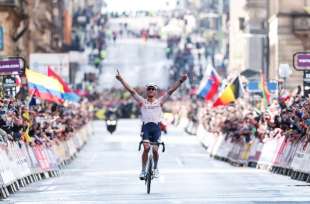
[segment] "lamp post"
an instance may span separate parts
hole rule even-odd
[[[283,77],[283,88],[286,89],[286,85],[288,77],[292,74],[292,71],[289,65],[290,64],[280,64],[279,67],[279,75],[282,79]]]

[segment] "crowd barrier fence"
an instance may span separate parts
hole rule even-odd
[[[203,146],[207,149],[207,153],[214,158],[231,163],[233,165],[254,167],[270,171],[274,173],[290,176],[293,179],[310,182],[310,146],[303,140],[293,142],[289,140],[283,135],[279,135],[275,137],[268,137],[262,142],[257,138],[252,138],[251,142],[246,142],[242,139],[234,141],[232,138],[228,138],[222,133],[210,133],[205,130],[201,123],[198,128],[197,135]]]
[[[59,170],[65,166],[73,160],[86,143],[92,131],[91,124],[89,123],[78,131],[68,140],[59,142],[58,144],[48,145],[37,145],[31,146],[21,141],[18,143],[9,141],[6,143],[0,143],[0,198],[7,198],[10,194],[14,193],[26,185],[39,180],[60,175]]]

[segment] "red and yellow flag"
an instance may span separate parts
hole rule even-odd
[[[261,87],[263,97],[264,105],[267,106],[271,103],[270,102],[271,95],[268,89],[265,79],[263,74],[261,72],[261,76],[260,89]]]
[[[216,107],[222,105],[227,105],[233,102],[242,95],[242,85],[241,85],[239,77],[237,77],[234,81],[225,88],[221,94],[214,103],[213,106],[214,107]]]

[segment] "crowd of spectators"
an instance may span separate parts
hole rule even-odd
[[[188,73],[189,78],[188,83],[190,88],[199,86],[200,81],[203,77],[205,71],[205,67],[211,66],[217,69],[220,74],[225,75],[225,68],[226,66],[224,62],[215,59],[216,49],[219,45],[215,39],[211,40],[207,43],[198,35],[191,34],[184,37],[175,36],[171,36],[167,38],[166,57],[172,61],[172,64],[170,68],[170,77],[172,81],[176,80],[181,73],[184,72]]]
[[[232,138],[232,141],[236,141],[251,142],[254,138],[258,138],[263,143],[265,139],[272,138],[281,136],[285,136],[285,139],[293,142],[297,142],[301,141],[305,142],[305,145],[310,142],[310,101],[308,97],[305,97],[298,94],[288,97],[280,97],[279,100],[273,100],[270,105],[261,110],[247,103],[243,100],[228,106],[215,109],[206,107],[202,108],[201,117],[204,126],[207,131],[217,134],[225,134],[227,138]]]
[[[117,89],[109,89],[96,94],[96,98],[97,99],[92,102],[94,108],[94,112],[102,111],[103,115],[105,111],[109,109],[115,109],[118,116],[118,118],[137,118],[139,115],[139,109],[137,106],[137,104],[132,97],[131,97],[129,92],[123,90]],[[104,117],[100,118],[101,117],[97,117],[97,119],[104,119]],[[140,90],[139,88],[138,91]],[[96,112],[95,115],[96,117]]]
[[[91,119],[91,113],[89,112],[89,108],[86,102],[82,102],[78,105],[60,105],[46,102],[42,102],[39,104],[26,104],[19,100],[15,99],[0,99],[0,105],[1,109],[0,116],[0,138],[1,142],[6,143],[9,141],[21,143],[22,142],[28,143],[30,145],[49,145],[55,142],[64,141],[71,137],[71,136]]]
[[[196,53],[195,53],[199,48],[199,42],[196,46],[196,44],[192,42],[191,38],[189,37],[184,40],[178,37],[172,37],[167,39],[167,45],[166,54],[167,58],[172,60],[172,65],[170,68],[170,77],[172,81],[173,81],[177,80],[180,75],[184,72],[188,73],[189,77],[189,82],[190,86],[194,86],[195,85],[201,80],[202,76],[202,65],[197,62],[200,61],[200,58],[196,59],[195,57]],[[198,56],[200,56],[199,54],[198,52]]]

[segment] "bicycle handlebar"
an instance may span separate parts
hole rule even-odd
[[[163,142],[147,142],[150,143],[152,145],[157,145],[158,146],[162,145],[162,152],[165,152],[165,143]],[[138,150],[140,151],[141,149],[141,145],[145,142],[141,141],[140,141]]]

